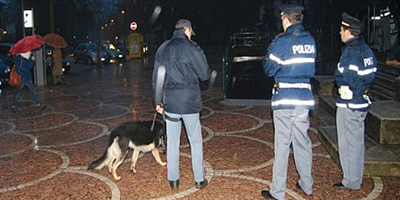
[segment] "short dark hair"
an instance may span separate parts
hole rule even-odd
[[[301,13],[284,13],[281,18],[283,19],[284,17],[288,18],[289,22],[293,24],[294,24],[302,23],[303,21],[303,17],[305,16]]]
[[[361,29],[356,29],[341,25],[343,26],[340,26],[344,29],[342,30],[349,30],[352,35],[357,37],[361,35],[362,31]]]

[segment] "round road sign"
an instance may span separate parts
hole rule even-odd
[[[130,25],[130,29],[132,30],[136,30],[137,28],[137,23],[135,22],[131,22]]]

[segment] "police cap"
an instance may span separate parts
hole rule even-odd
[[[349,15],[348,13],[344,12],[342,15],[342,20],[341,25],[346,26],[344,27],[349,27],[349,28],[361,30],[362,28],[362,22],[358,19],[354,17]]]
[[[281,12],[281,16],[285,14],[292,14],[296,13],[301,14],[304,9],[304,7],[296,5],[284,5],[280,7]]]

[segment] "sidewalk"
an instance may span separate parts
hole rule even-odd
[[[190,150],[184,133],[181,137],[181,170],[180,189],[172,192],[166,179],[166,167],[159,166],[150,153],[141,155],[136,166],[137,174],[129,172],[131,153],[117,171],[123,178],[119,181],[115,181],[106,169],[90,171],[86,169],[88,164],[101,156],[105,149],[108,133],[121,123],[130,120],[152,120],[154,112],[151,97],[151,80],[152,66],[141,66],[139,60],[130,60],[123,66],[106,66],[99,68],[80,65],[74,66],[64,85],[43,87],[38,89],[39,98],[48,106],[43,113],[29,103],[30,96],[25,92],[18,105],[18,113],[12,113],[10,109],[12,91],[8,91],[0,99],[0,200],[29,199],[158,199],[249,200],[263,199],[260,194],[261,190],[267,188],[272,179],[273,149],[273,127],[269,106],[244,106],[225,105],[221,103],[222,91],[219,82],[214,89],[203,92],[203,106],[202,117],[205,167],[209,185],[201,190],[195,190],[191,168]],[[290,157],[286,198],[293,199],[400,199],[400,177],[365,177],[360,191],[335,190],[331,185],[341,180],[341,173],[339,168],[330,157],[318,139],[316,130],[322,123],[317,116],[312,115],[310,133],[313,143],[313,162],[314,192],[312,197],[305,196],[295,185],[298,178],[291,153]],[[207,55],[212,68],[221,68],[221,55]],[[161,160],[166,161],[165,154]]]

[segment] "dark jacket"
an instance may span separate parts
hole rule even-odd
[[[296,84],[310,85],[310,79],[315,75],[315,67],[316,47],[314,39],[309,32],[305,30],[302,24],[295,24],[288,27],[285,33],[281,34],[271,42],[268,49],[268,53],[265,57],[264,62],[264,70],[267,75],[274,78],[277,83],[295,85],[291,88],[282,88],[274,91],[271,101],[272,108],[273,110],[282,109],[313,109],[314,105],[314,100],[312,92],[310,88],[306,89],[301,87],[295,88]]]
[[[188,114],[199,113],[202,107],[201,92],[199,82],[209,79],[211,72],[204,53],[202,49],[194,42],[188,39],[184,33],[180,31],[175,31],[172,38],[164,42],[159,48],[156,54],[152,81],[153,95],[155,94],[155,89],[156,85],[158,68],[162,65],[165,66],[166,71],[162,98],[161,102],[154,102],[156,106],[162,104],[166,112],[181,114]]]
[[[18,54],[15,58],[15,65],[17,73],[18,73],[21,75],[21,79],[24,80],[32,80],[32,70],[35,66],[35,61],[31,59],[26,59],[19,55]],[[21,64],[22,62],[22,66],[21,68]]]
[[[342,54],[335,73],[335,80],[338,87],[344,86],[348,86],[353,93],[353,98],[349,100],[341,99],[339,94],[336,98],[336,106],[349,108],[354,110],[365,111],[369,109],[369,104],[368,99],[365,95],[365,91],[371,86],[374,80],[377,69],[377,61],[375,55],[363,39],[355,37],[350,39],[346,42],[346,46],[342,50]]]

